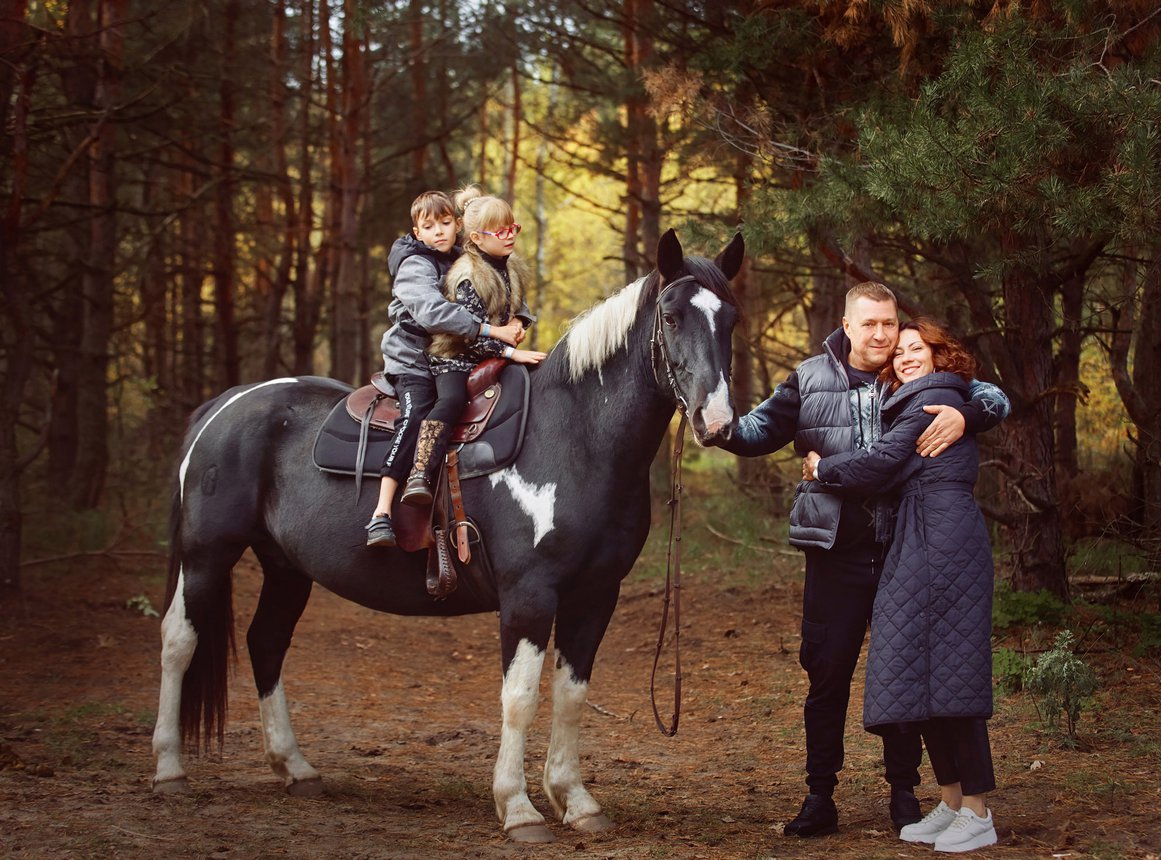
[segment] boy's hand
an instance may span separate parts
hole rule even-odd
[[[547,353],[538,351],[515,349],[510,357],[510,360],[519,364],[526,364],[531,365],[538,364],[547,357]]]
[[[502,326],[496,325],[492,325],[490,328],[489,336],[514,347],[520,343],[524,336],[524,329],[522,324],[518,321],[514,321]]]

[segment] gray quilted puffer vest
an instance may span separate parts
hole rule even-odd
[[[825,339],[823,353],[805,360],[797,369],[800,398],[798,424],[794,444],[796,453],[801,457],[814,450],[823,457],[869,446],[881,433],[878,391],[868,385],[852,389],[842,356],[849,344],[841,327]],[[842,510],[842,497],[819,490],[818,483],[803,481],[798,486],[790,516],[789,540],[793,546],[829,549],[834,545]]]

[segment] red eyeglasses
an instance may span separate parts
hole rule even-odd
[[[488,231],[484,230],[476,231],[481,234],[495,237],[501,240],[506,240],[512,238],[520,233],[522,228],[519,223],[515,223],[495,231]]]

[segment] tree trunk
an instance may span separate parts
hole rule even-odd
[[[848,289],[845,276],[831,266],[819,252],[814,252],[815,265],[811,280],[810,298],[804,309],[809,333],[809,351],[813,354],[821,351],[825,340],[840,325],[845,313],[845,296]],[[818,248],[818,242],[812,241],[811,248]]]
[[[412,100],[412,111],[411,115],[413,144],[411,170],[413,187],[417,189],[429,187],[425,178],[427,157],[427,146],[419,144],[430,134],[430,121],[426,89],[427,69],[425,59],[425,49],[423,36],[424,4],[421,0],[411,0],[409,10],[410,40],[410,72],[412,91],[409,96]]]
[[[338,125],[337,161],[331,164],[337,181],[338,209],[338,250],[334,284],[335,289],[334,312],[332,323],[334,362],[330,372],[334,378],[350,383],[355,382],[359,339],[359,293],[360,271],[358,257],[359,197],[358,142],[362,126],[361,119],[365,103],[366,87],[361,42],[355,32],[356,0],[344,0],[344,19],[342,70],[342,118]]]
[[[513,202],[516,198],[516,184],[521,137],[522,115],[521,90],[519,74],[519,59],[512,64],[511,73],[512,107],[511,116],[511,133],[508,164],[505,181],[505,199]]]
[[[293,330],[293,373],[297,375],[309,375],[314,373],[314,341],[318,323],[320,304],[310,265],[312,256],[311,237],[314,227],[313,206],[311,110],[314,88],[313,60],[316,49],[314,35],[314,0],[302,0],[302,66],[300,74],[303,91],[301,95],[298,174],[299,192],[296,216],[297,233],[295,267],[293,280],[295,303]]]
[[[1076,424],[1076,410],[1078,401],[1083,392],[1080,376],[1080,364],[1083,336],[1081,331],[1084,296],[1084,276],[1076,276],[1066,280],[1062,286],[1062,327],[1055,367],[1055,386],[1054,415],[1056,450],[1056,465],[1059,477],[1075,477],[1078,472],[1078,444]]]
[[[78,368],[78,412],[85,417],[85,443],[78,448],[76,467],[70,489],[74,507],[91,508],[98,504],[104,484],[108,455],[108,383],[109,347],[114,315],[114,283],[117,243],[114,191],[117,124],[106,119],[116,106],[120,93],[124,47],[121,23],[124,19],[126,0],[104,0],[100,7],[99,43],[101,58],[99,62],[94,99],[102,124],[89,153],[89,203],[93,214],[90,221],[90,247],[87,267],[82,281],[85,306],[85,321]]]
[[[236,309],[234,194],[234,155],[233,132],[235,123],[234,60],[237,23],[240,9],[238,0],[227,0],[224,15],[223,55],[219,91],[218,131],[220,143],[218,157],[218,176],[215,194],[214,269],[214,287],[216,330],[215,340],[219,386],[222,390],[238,385],[241,379]]]
[[[1013,264],[1005,274],[1003,285],[1004,340],[1015,370],[1015,379],[1004,378],[1004,386],[1014,406],[1011,416],[1002,424],[1003,448],[1011,473],[1002,484],[1002,492],[1014,519],[1012,538],[1016,567],[1013,584],[1018,591],[1048,590],[1067,600],[1068,590],[1064,561],[1062,524],[1056,488],[1055,453],[1050,392],[1053,382],[1054,287],[1050,273],[1036,272],[1021,264]],[[1010,258],[1018,258],[1029,249],[1029,242],[1022,237],[1008,236],[1005,249]]]

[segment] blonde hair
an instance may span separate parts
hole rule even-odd
[[[860,298],[867,298],[876,302],[891,301],[897,308],[898,302],[893,291],[883,284],[871,281],[866,281],[856,285],[849,290],[846,295],[844,311],[844,316],[850,316],[853,305]]]
[[[457,192],[455,196],[455,205],[462,218],[465,237],[463,245],[466,250],[478,251],[478,247],[470,238],[470,233],[497,229],[514,223],[514,214],[510,205],[501,198],[484,195],[478,186],[470,185]]]
[[[413,225],[417,227],[422,219],[429,217],[437,219],[447,216],[456,217],[456,206],[448,195],[442,191],[425,191],[415,198],[411,206],[411,217]]]

